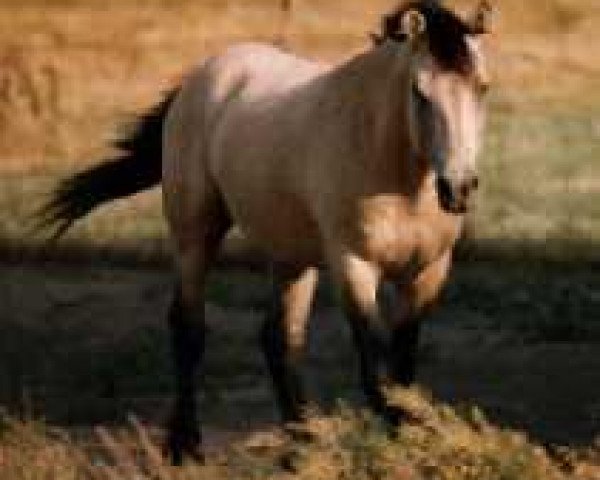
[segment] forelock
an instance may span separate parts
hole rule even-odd
[[[426,32],[428,45],[430,52],[442,69],[464,74],[468,73],[472,70],[474,61],[467,41],[467,37],[476,33],[468,24],[454,13],[441,5],[437,0],[416,0],[404,3],[392,13],[384,17],[382,37],[398,41],[404,41],[405,37],[399,33],[403,16],[408,11],[415,10],[423,15],[427,24]]]

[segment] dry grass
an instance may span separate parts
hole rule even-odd
[[[600,451],[592,448],[574,452],[549,451],[529,441],[524,434],[495,427],[487,421],[484,414],[476,407],[462,407],[460,413],[447,405],[435,404],[419,390],[399,390],[390,393],[390,401],[403,407],[408,413],[409,420],[395,432],[389,432],[378,420],[367,413],[342,407],[332,417],[311,416],[305,425],[290,427],[285,433],[278,430],[239,436],[216,455],[211,455],[203,466],[190,464],[180,469],[170,468],[163,458],[154,435],[134,418],[130,419],[130,431],[110,432],[102,427],[96,430],[95,441],[87,444],[73,442],[65,432],[50,429],[39,423],[18,423],[7,418],[3,420],[0,442],[0,477],[16,480],[49,478],[58,480],[77,479],[158,479],[162,480],[231,478],[242,479],[304,479],[308,480],[353,479],[407,480],[416,479],[465,480],[593,480],[600,476]]]
[[[0,2],[0,118],[4,133],[0,143],[1,171],[21,173],[36,170],[44,172],[50,167],[71,169],[74,163],[88,162],[101,150],[118,119],[149,104],[192,65],[228,44],[245,40],[273,41],[284,31],[278,0],[211,2],[137,2],[132,0],[108,4],[84,0],[50,1],[42,8],[39,1],[30,0],[17,6],[8,1]],[[583,106],[597,105],[600,67],[595,32],[600,20],[600,8],[592,1],[543,0],[533,8],[517,0],[500,1],[503,12],[497,34],[491,40],[497,55],[496,72],[503,102],[516,109],[547,108],[549,99],[555,105]],[[290,47],[305,54],[329,58],[338,58],[366,45],[368,31],[375,27],[379,13],[394,3],[390,0],[370,1],[368,7],[359,2],[320,2],[297,0],[290,26],[285,29]]]

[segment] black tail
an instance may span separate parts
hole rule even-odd
[[[162,140],[164,119],[179,89],[169,92],[165,99],[150,111],[140,117],[138,122],[131,134],[115,141],[114,146],[120,151],[117,156],[61,182],[48,203],[40,212],[41,221],[39,226],[43,228],[55,227],[54,237],[59,237],[77,221],[103,203],[132,195],[160,183],[162,175]]]

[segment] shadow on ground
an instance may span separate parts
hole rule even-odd
[[[421,348],[420,381],[439,399],[453,403],[476,403],[498,424],[524,429],[540,441],[574,445],[589,444],[600,431],[600,293],[598,248],[587,244],[521,245],[508,242],[468,243],[463,245],[441,308],[427,324]],[[164,256],[158,255],[145,262],[124,251],[98,252],[80,250],[64,256],[28,257],[15,251],[5,257],[0,278],[0,403],[16,414],[45,418],[49,423],[84,427],[99,423],[122,424],[130,411],[157,425],[166,417],[172,387],[165,319],[172,281]],[[267,282],[251,261],[251,271],[239,270],[240,262],[215,273],[209,286],[207,315],[210,330],[202,406],[207,423],[219,430],[241,430],[277,421],[273,401],[257,339],[263,306],[268,296]],[[323,286],[311,328],[311,345],[306,368],[311,392],[326,409],[340,398],[351,404],[359,404],[355,358],[346,326],[335,304],[330,287]]]

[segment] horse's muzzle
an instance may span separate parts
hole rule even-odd
[[[472,176],[465,180],[455,183],[444,177],[439,177],[436,184],[437,188],[438,196],[441,206],[445,211],[456,214],[464,214],[468,212],[470,205],[470,200],[471,194],[479,187],[479,180],[477,176]]]

